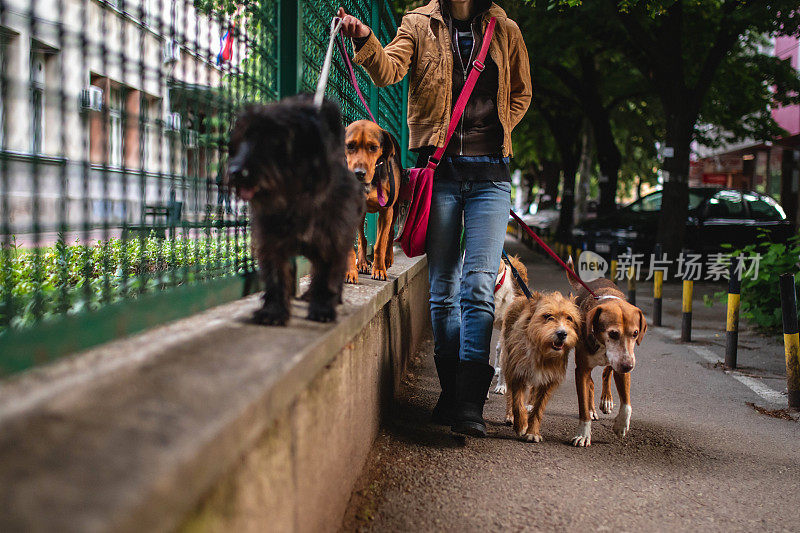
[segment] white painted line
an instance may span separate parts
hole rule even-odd
[[[785,406],[787,402],[786,394],[775,390],[767,386],[759,380],[735,371],[725,372],[747,387],[765,401],[772,404]],[[708,348],[702,346],[684,345],[690,351],[707,362],[714,365],[724,360]],[[665,337],[675,340],[680,339],[680,332],[670,329],[662,327],[656,327],[655,331]]]
[[[731,372],[730,375],[735,379],[749,388],[767,402],[778,405],[787,406],[787,396],[784,394],[768,387],[758,380],[748,376],[743,375],[737,372]]]
[[[723,360],[713,352],[707,348],[699,346],[687,346],[690,350],[703,359],[712,364],[715,364]]]

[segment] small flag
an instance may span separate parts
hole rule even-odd
[[[225,62],[229,62],[231,60],[233,47],[234,35],[235,22],[232,21],[230,26],[226,32],[225,32],[220,41],[220,51],[217,57],[217,64],[220,65]]]

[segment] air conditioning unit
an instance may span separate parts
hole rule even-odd
[[[103,106],[103,91],[101,88],[94,86],[89,86],[81,91],[81,108],[86,110],[97,111],[101,111]]]
[[[198,139],[199,135],[197,131],[191,129],[187,129],[183,135],[183,139],[184,145],[188,148],[196,148],[198,145]]]
[[[176,112],[174,113],[169,113],[165,118],[164,125],[164,129],[168,131],[179,131],[181,128],[181,115]]]
[[[179,58],[180,48],[178,42],[173,40],[169,40],[164,43],[162,50],[162,60],[164,64],[167,64],[177,62]]]

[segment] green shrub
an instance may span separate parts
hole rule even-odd
[[[761,253],[758,270],[758,276],[754,280],[750,274],[742,277],[740,316],[761,329],[773,331],[781,330],[782,320],[779,280],[780,275],[787,273],[795,274],[796,291],[800,284],[800,235],[795,235],[785,243],[751,244],[739,250],[734,250],[729,256],[733,262],[740,255],[745,256],[748,267],[756,254]],[[714,301],[723,302],[727,301],[727,291],[714,293],[713,297],[704,296],[706,305],[713,305]]]
[[[148,237],[130,240],[112,239],[92,245],[82,244],[78,241],[69,245],[61,238],[54,246],[35,249],[24,249],[17,246],[16,241],[0,252],[0,332],[6,327],[23,327],[50,316],[97,308],[124,298],[132,298],[144,293],[220,276],[243,272],[249,260],[249,239],[239,238],[238,249],[233,239],[226,240],[213,237],[197,238],[158,239],[152,234]]]

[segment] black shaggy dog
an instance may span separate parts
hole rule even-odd
[[[323,322],[336,319],[335,305],[340,303],[348,256],[353,247],[354,235],[365,208],[361,186],[346,164],[342,122],[338,105],[325,99],[321,109],[316,107],[309,96],[296,96],[267,105],[252,105],[243,110],[233,126],[229,147],[229,160],[226,184],[251,205],[251,221],[255,250],[265,288],[263,307],[255,313],[254,319],[262,324],[285,325],[290,316],[289,299],[294,287],[293,272],[289,258],[299,254],[308,258],[312,265],[312,280],[308,294],[309,304],[308,319]]]

